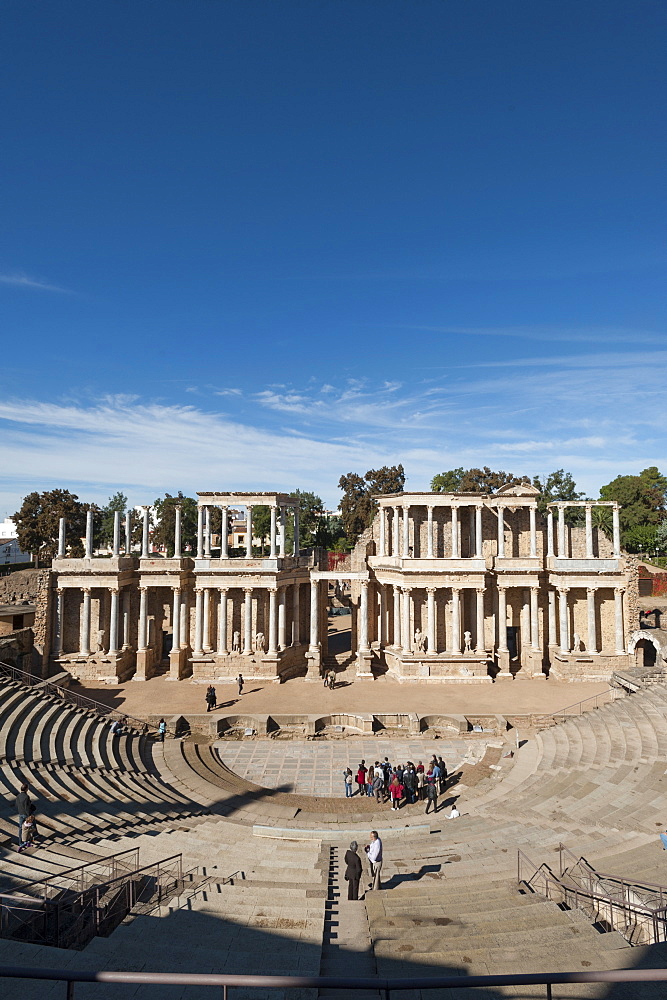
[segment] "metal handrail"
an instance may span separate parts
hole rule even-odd
[[[550,713],[551,717],[555,719],[560,717],[571,718],[583,714],[581,708],[589,702],[604,698],[605,700],[602,704],[607,704],[617,699],[609,688],[607,691],[604,691],[575,703],[573,703],[558,711]],[[579,709],[578,713],[571,711],[573,709]],[[597,708],[598,704],[594,704],[593,708]]]
[[[74,879],[78,873],[83,874],[84,869],[97,865],[115,862],[123,856],[131,854],[135,854],[135,865],[138,864],[139,850],[138,846],[105,856],[101,856],[72,868],[37,879],[25,882],[20,885],[15,887],[15,891],[24,892],[28,889],[38,885],[47,887],[56,880],[65,879]]]
[[[630,880],[616,874],[598,871],[582,856],[577,858],[565,845],[559,843],[560,877],[568,876],[574,880],[573,868],[578,865],[584,865],[588,870],[589,877],[617,883],[623,892],[630,891],[641,891],[645,890],[659,897],[660,905],[654,908],[649,901],[643,900],[642,904],[654,910],[654,912],[659,913],[667,909],[667,885],[636,879]],[[572,867],[563,868],[563,854],[567,854],[573,861]]]
[[[488,988],[506,986],[545,985],[547,1000],[552,1000],[552,986],[557,984],[584,983],[667,982],[667,969],[639,969],[578,972],[456,976],[409,978],[240,975],[112,971],[92,971],[30,967],[0,966],[0,978],[13,978],[58,981],[67,983],[67,1000],[73,1000],[75,983],[114,983],[143,985],[147,984],[215,987],[221,988],[224,1000],[228,1000],[228,988],[233,987],[246,987],[262,989],[317,989],[366,990],[383,993],[384,1000],[389,1000],[391,991],[446,989],[460,989],[468,987]]]
[[[43,680],[28,672],[21,669],[0,661],[0,672],[7,674],[13,679],[30,686],[39,685],[40,689],[56,695],[88,711],[95,711],[99,716],[112,717],[122,722],[129,723],[141,736],[141,731],[146,727],[159,735],[159,727],[146,721],[132,716],[125,712],[118,710],[61,686],[47,680]],[[176,732],[167,728],[165,734],[176,739]]]

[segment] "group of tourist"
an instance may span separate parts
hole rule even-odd
[[[361,858],[358,854],[358,845],[357,841],[352,841],[345,855],[345,862],[346,866],[345,879],[348,883],[348,900],[359,900],[359,887],[363,871]],[[367,890],[379,890],[381,886],[380,877],[382,866],[382,842],[376,830],[370,832],[370,842],[364,848],[369,863],[370,873],[370,883]]]
[[[35,804],[29,797],[27,784],[23,784],[15,799],[15,809],[18,815],[18,852],[23,852],[34,844],[37,837],[36,808]]]
[[[217,695],[215,687],[211,684],[206,688],[205,699],[207,706],[207,712],[217,708]],[[239,696],[243,695],[242,694],[245,682],[242,674],[240,672],[236,679]]]
[[[445,793],[447,789],[448,774],[446,765],[442,757],[434,755],[426,767],[420,760],[416,765],[411,761],[393,766],[387,757],[367,767],[364,759],[359,765],[356,774],[348,767],[343,773],[346,798],[357,794],[375,798],[378,803],[390,801],[393,812],[399,810],[403,804],[412,804],[426,801],[425,813],[438,811],[438,796]]]

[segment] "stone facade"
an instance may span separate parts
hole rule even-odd
[[[47,588],[51,599],[38,633],[53,661],[80,677],[115,683],[131,677],[141,681],[162,670],[173,680],[188,678],[201,683],[232,681],[240,671],[248,679],[281,680],[300,675],[317,680],[328,656],[328,607],[335,600],[330,587],[350,584],[352,620],[351,662],[357,676],[374,677],[384,673],[404,681],[487,683],[515,677],[603,680],[628,661],[626,637],[636,626],[637,561],[621,552],[617,507],[611,503],[613,518],[612,540],[593,525],[592,503],[552,504],[545,518],[537,509],[537,490],[527,485],[499,490],[495,495],[407,493],[378,497],[379,510],[371,527],[361,537],[348,563],[329,571],[325,552],[301,553],[294,499],[279,493],[199,493],[198,553],[183,555],[177,516],[174,558],[149,555],[147,514],[142,555],[121,554],[119,526],[111,558],[93,557],[91,525],[84,559],[56,558]],[[272,511],[269,555],[258,559],[250,552],[232,557],[227,547],[228,511],[268,504]],[[223,529],[218,552],[212,548],[210,509],[222,510]],[[295,517],[293,551],[286,552],[286,517]],[[580,508],[578,518],[569,519],[570,508]]]

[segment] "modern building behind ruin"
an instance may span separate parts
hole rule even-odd
[[[352,654],[338,663],[361,677],[391,676],[404,681],[489,683],[518,675],[538,679],[605,679],[628,662],[628,637],[638,628],[636,559],[622,552],[616,503],[553,503],[545,518],[537,509],[538,492],[528,484],[500,489],[496,494],[402,493],[378,497],[379,512],[343,568],[330,571],[323,550],[301,552],[295,500],[282,493],[199,493],[198,552],[183,553],[177,517],[174,557],[166,558],[149,553],[147,510],[141,554],[134,554],[118,518],[111,557],[93,556],[91,523],[84,558],[68,558],[61,525],[61,545],[40,604],[36,639],[43,645],[44,659],[77,677],[116,683],[130,678],[141,681],[166,670],[171,679],[218,683],[243,677],[278,681],[297,676],[318,680],[328,656],[328,609],[331,585],[349,583],[352,624]],[[266,557],[231,554],[227,546],[228,512],[257,505],[271,507],[270,550]],[[216,551],[211,547],[210,510],[216,506],[222,510],[221,543]],[[611,507],[611,539],[595,524],[594,507]],[[294,543],[287,552],[285,519],[293,518]],[[568,512],[580,507],[575,524]]]

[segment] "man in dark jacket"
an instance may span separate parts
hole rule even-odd
[[[31,801],[28,792],[28,788],[27,784],[23,784],[20,791],[15,798],[15,809],[18,814],[18,829],[19,847],[21,847],[23,840],[23,824],[30,812]]]
[[[346,865],[345,878],[348,882],[348,900],[358,900],[358,896],[359,884],[362,872],[362,861],[357,853],[358,845],[356,841],[352,841],[345,855],[345,861]]]

